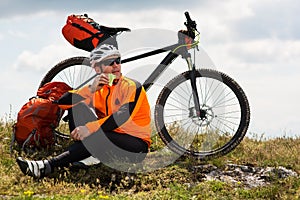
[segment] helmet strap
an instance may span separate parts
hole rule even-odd
[[[104,69],[103,71],[103,66],[101,64],[100,69],[100,73],[103,73]]]

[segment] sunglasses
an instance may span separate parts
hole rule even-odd
[[[117,58],[104,60],[99,62],[95,64],[95,67],[104,65],[105,66],[111,66],[115,64],[113,63],[120,64],[121,64],[121,58],[119,57]]]

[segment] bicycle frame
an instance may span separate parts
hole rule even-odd
[[[195,75],[196,71],[195,66],[192,61],[191,56],[188,52],[186,48],[182,48],[186,46],[184,45],[182,46],[178,43],[159,49],[148,52],[123,60],[122,63],[124,63],[136,60],[155,55],[165,52],[170,51],[166,56],[144,82],[143,86],[146,91],[148,91],[153,84],[160,76],[171,63],[180,55],[181,55],[186,59],[188,66],[189,71],[191,71],[190,75],[191,87],[192,87],[194,103],[196,111],[196,115],[199,117],[201,113],[200,105],[197,88],[196,85],[196,80]],[[179,53],[174,53],[175,51],[179,49],[180,47]]]
[[[201,118],[201,110],[200,105],[197,88],[196,85],[195,70],[196,72],[195,66],[192,61],[191,57],[192,56],[188,53],[186,48],[182,49],[178,53],[174,53],[174,50],[181,46],[177,42],[177,44],[172,45],[159,49],[148,52],[123,60],[122,63],[124,63],[136,60],[155,55],[165,52],[170,51],[167,55],[155,69],[149,76],[142,85],[147,92],[153,84],[160,76],[165,70],[179,55],[183,55],[183,58],[187,59],[186,60],[188,65],[189,71],[191,71],[190,77],[191,85],[193,93],[194,105],[195,105],[196,115]]]
[[[191,71],[190,77],[191,85],[193,92],[193,98],[197,116],[199,117],[201,112],[197,88],[196,86],[195,71],[196,71],[195,66],[192,61],[191,56],[188,52],[186,45],[182,45],[178,43],[158,49],[151,51],[138,55],[122,60],[121,63],[125,63],[156,55],[161,53],[170,51],[166,56],[149,76],[145,81],[143,84],[144,90],[148,91],[154,83],[169,66],[180,54],[187,62],[188,66],[188,70]],[[83,83],[75,89],[78,89],[97,76],[99,74],[96,74],[90,78]],[[178,53],[174,52],[178,51]]]
[[[159,54],[165,52],[170,51],[166,56],[144,82],[143,85],[143,86],[147,92],[148,91],[155,81],[159,78],[162,73],[179,55],[180,54],[173,53],[172,50],[174,50],[178,45],[179,44],[176,44],[148,52],[129,58],[122,60],[122,63],[130,62],[136,60],[151,56]]]

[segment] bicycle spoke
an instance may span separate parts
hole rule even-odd
[[[61,80],[67,80],[64,82],[66,82],[71,86],[72,86],[71,81],[69,78],[71,78],[71,76],[66,74],[65,70],[64,72],[63,70],[62,74],[57,75],[59,76]],[[61,77],[64,76],[64,78]],[[69,70],[68,71],[69,73]]]
[[[213,98],[213,94],[214,95],[216,91],[219,87],[221,85],[220,81],[218,84],[210,94],[207,100],[208,102],[212,96]]]
[[[184,91],[183,86],[181,87],[180,85],[179,88],[181,88],[182,90],[186,95],[186,96],[190,96],[191,92],[190,83],[184,83],[184,87],[186,88]]]
[[[82,65],[74,65],[71,69],[71,67],[64,70],[59,73],[55,76],[53,80],[56,81],[61,81],[65,82],[73,88],[75,88],[75,86],[79,85],[88,79],[93,73],[94,72],[90,66]]]
[[[239,109],[238,111],[233,111],[227,112],[220,114],[217,115],[219,116],[228,115],[229,114],[240,113]]]
[[[212,124],[208,125],[215,129],[216,132],[218,132],[218,131],[222,133],[224,135],[228,134],[228,132],[222,131],[224,130],[217,128],[219,127]]]
[[[224,104],[224,103],[232,100],[236,98],[237,97],[232,97],[231,99],[227,100],[226,101],[226,97],[227,97],[231,94],[233,93],[230,91],[221,98],[223,99],[219,99],[219,97],[217,102],[217,100],[212,103],[213,108],[215,106],[216,106]],[[224,91],[225,93],[225,88]],[[221,97],[221,92],[220,95]]]
[[[223,120],[216,118],[216,121],[220,122],[223,126],[227,127],[229,130],[233,130],[234,132],[235,129],[231,127],[222,121],[225,121],[230,122],[227,120]],[[232,124],[235,125],[239,125],[237,124]]]
[[[238,101],[237,103],[231,104],[227,104],[221,105],[221,104],[217,106],[213,106],[213,108],[218,108],[225,107],[238,106],[239,106],[239,105]]]
[[[200,95],[198,94],[201,98],[201,102],[204,102],[203,97],[202,86],[201,81],[199,78],[198,81],[199,85],[198,83],[200,91]],[[199,99],[200,101],[200,98]]]
[[[169,117],[173,117],[178,116],[178,114],[174,114],[172,115],[168,115],[164,116],[167,118]]]
[[[233,125],[238,126],[239,124],[235,122],[229,120],[227,119],[232,119],[234,118],[226,117],[218,117],[217,119],[221,121],[227,122]]]
[[[207,97],[209,93],[209,89],[207,89],[208,84],[208,80],[206,77],[205,82],[205,89],[206,93],[205,94],[205,98],[203,104],[205,104],[206,106],[208,99],[207,101]]]
[[[183,103],[178,100],[178,99],[171,97],[169,97],[180,105],[182,105],[186,108],[188,108],[186,105],[182,104]],[[174,104],[169,104],[172,105]]]

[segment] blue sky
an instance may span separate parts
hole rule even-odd
[[[2,0],[0,4],[0,29],[1,77],[0,81],[2,96],[0,108],[0,117],[6,119],[10,113],[14,119],[18,111],[28,98],[34,95],[38,85],[42,78],[51,67],[63,59],[73,56],[80,55],[87,56],[88,54],[71,46],[62,36],[61,29],[65,22],[67,15],[87,13],[101,24],[112,26],[125,26],[134,29],[152,28],[164,30],[176,31],[183,28],[184,17],[183,13],[188,10],[193,18],[197,20],[198,28],[201,33],[201,46],[215,64],[215,68],[228,74],[240,84],[248,96],[251,108],[252,116],[249,132],[260,134],[265,133],[266,136],[300,135],[300,105],[300,92],[298,88],[300,71],[299,63],[300,59],[300,2],[296,0],[281,1],[277,0],[235,0],[221,1],[213,0],[207,1],[195,0],[187,2],[173,0],[161,1],[157,0],[149,1],[95,1],[89,0],[85,1]]]

